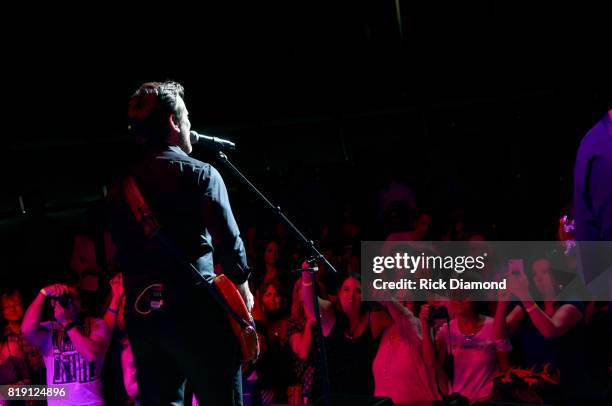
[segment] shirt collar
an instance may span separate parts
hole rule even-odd
[[[168,145],[168,149],[173,152],[183,156],[188,157],[188,156],[179,146],[175,145]]]

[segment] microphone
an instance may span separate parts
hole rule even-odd
[[[196,131],[190,131],[190,138],[192,145],[199,144],[203,146],[207,147],[216,151],[230,150],[234,150],[236,147],[235,143],[228,140],[217,137],[213,137],[197,133]]]

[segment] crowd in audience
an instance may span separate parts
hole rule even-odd
[[[362,301],[359,240],[367,240],[354,213],[344,213],[338,225],[324,225],[316,243],[340,273],[334,274],[321,263],[315,276],[300,273],[304,253],[282,224],[268,230],[252,227],[245,232],[245,244],[253,270],[250,283],[257,300],[253,313],[261,343],[261,356],[255,364],[243,365],[244,387],[253,406],[280,403],[300,404],[312,401],[323,393],[319,360],[323,344],[326,350],[331,391],[335,393],[387,396],[399,405],[432,402],[457,392],[471,402],[509,395],[498,387],[515,367],[546,376],[532,401],[543,400],[557,404],[609,404],[611,372],[609,307],[603,302],[555,301],[559,286],[545,257],[526,265],[526,274],[495,302],[481,303],[459,298],[444,302],[433,300],[425,302],[399,301],[370,302]],[[103,233],[101,248],[95,245],[93,235],[80,234],[75,237],[71,279],[42,287],[34,298],[24,298],[18,289],[5,287],[1,295],[0,384],[67,384],[72,404],[121,405],[138,403],[137,367],[133,361],[123,319],[124,297],[120,270],[112,265],[112,241]],[[399,203],[390,204],[382,219],[386,240],[486,240],[483,234],[471,229],[458,217],[439,235],[432,232],[431,224],[437,219],[425,210],[416,211]],[[320,311],[323,338],[317,339],[316,305]],[[433,315],[444,305],[450,319],[446,322]],[[531,285],[545,300],[536,301],[526,293]],[[314,302],[313,287],[319,290],[318,304]]]

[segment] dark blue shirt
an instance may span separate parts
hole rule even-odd
[[[574,174],[575,191],[574,200],[575,207],[576,237],[578,241],[612,241],[612,122],[608,113],[586,134],[581,143],[577,155]]]
[[[608,113],[585,135],[580,145],[577,155],[574,174],[574,204],[576,235],[576,241],[612,241],[612,122]],[[608,264],[602,262],[600,253],[591,251],[598,249],[588,246],[579,246],[581,251],[582,269],[586,284],[590,282],[598,276],[606,269]]]
[[[240,237],[239,230],[231,209],[226,187],[218,171],[209,164],[191,158],[176,146],[168,146],[147,153],[133,167],[130,173],[135,180],[149,207],[160,224],[164,236],[176,246],[187,260],[196,266],[201,275],[211,280],[214,276],[214,258],[222,267],[223,272],[237,285],[246,281],[249,275],[244,245]],[[127,295],[145,287],[147,283],[161,282],[169,286],[170,294],[180,295],[184,287],[193,286],[194,282],[187,268],[178,265],[174,256],[154,239],[150,240],[144,237],[142,228],[137,224],[122,195],[122,191],[119,186],[110,195],[113,237],[118,247],[118,260],[123,273]]]

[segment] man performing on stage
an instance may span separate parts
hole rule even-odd
[[[592,294],[599,300],[608,300],[608,307],[612,306],[612,267],[609,244],[588,245],[579,243],[583,241],[603,241],[612,242],[612,109],[587,133],[581,142],[577,155],[574,173],[574,203],[576,238],[578,242],[580,269],[584,282]],[[612,316],[608,319],[612,327]]]
[[[144,406],[182,404],[185,379],[189,383],[200,403],[206,405],[241,405],[240,360],[239,344],[231,329],[226,312],[202,286],[198,286],[188,268],[178,263],[176,256],[154,239],[147,239],[126,203],[120,187],[110,195],[113,236],[118,247],[118,263],[123,272],[126,296],[126,325],[135,358],[140,404]],[[180,84],[173,82],[153,82],[143,84],[134,94],[129,103],[128,115],[131,130],[143,147],[142,154],[129,170],[152,213],[160,224],[163,234],[200,273],[209,280],[214,276],[213,254],[223,271],[237,286],[250,311],[254,300],[246,282],[249,275],[244,246],[231,209],[225,184],[215,167],[187,156],[192,150],[188,112],[183,99],[185,91]]]

